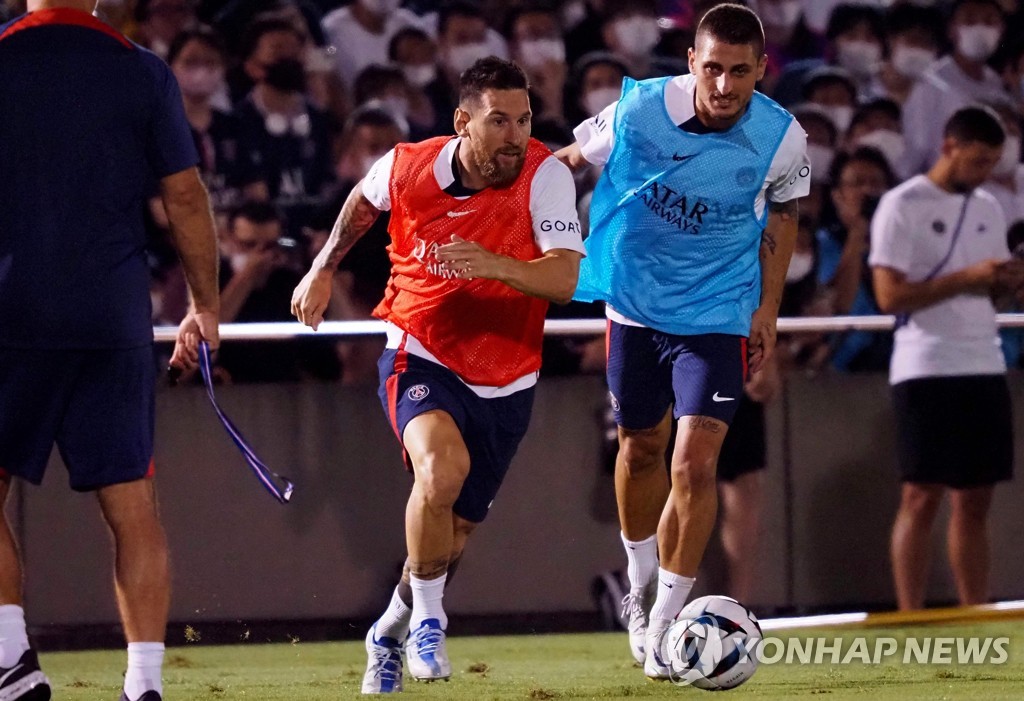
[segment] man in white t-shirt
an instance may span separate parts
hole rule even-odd
[[[942,126],[955,111],[972,103],[1005,100],[1007,96],[999,75],[985,64],[998,48],[1005,26],[1005,19],[998,0],[957,0],[953,7],[949,27],[949,38],[954,47],[953,52],[934,63],[915,85],[903,108],[903,132],[908,142],[903,170],[912,173],[922,172],[938,159],[942,142]]]
[[[329,240],[292,297],[293,314],[316,329],[330,300],[332,277],[342,257],[382,211],[391,211],[389,256],[393,267],[384,298],[373,313],[388,324],[388,345],[379,362],[381,401],[415,479],[406,510],[407,567],[388,608],[367,634],[368,663],[362,689],[365,694],[402,691],[403,642],[411,676],[420,680],[447,679],[452,674],[445,643],[447,619],[442,603],[445,585],[458,562],[468,537],[487,514],[528,425],[540,364],[546,303],[570,301],[584,250],[575,207],[575,187],[571,172],[531,135],[531,114],[525,73],[515,64],[491,56],[476,62],[460,77],[460,100],[454,121],[458,135],[399,145],[379,160],[349,196]]]
[[[926,175],[916,176],[884,195],[872,221],[870,262],[878,305],[884,312],[898,315],[890,373],[898,434],[898,459],[902,484],[901,502],[892,531],[891,553],[898,606],[905,610],[924,606],[932,525],[946,491],[952,499],[948,551],[961,605],[986,603],[988,594],[989,550],[986,521],[995,483],[1012,478],[1013,445],[1011,407],[993,300],[1024,285],[1024,263],[1010,259],[1006,241],[1006,222],[998,202],[980,187],[1001,157],[1005,134],[997,115],[985,107],[967,107],[956,112],[945,125],[941,157]]]

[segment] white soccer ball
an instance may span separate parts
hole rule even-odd
[[[726,596],[712,595],[696,599],[684,608],[664,637],[665,657],[669,665],[672,680],[681,685],[688,685],[707,690],[724,690],[739,686],[753,675],[757,667],[757,647],[763,637],[758,621],[752,612],[736,600]]]

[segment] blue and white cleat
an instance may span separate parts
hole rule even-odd
[[[650,621],[647,630],[647,635],[645,643],[646,649],[646,658],[644,664],[644,673],[649,678],[657,680],[671,679],[671,671],[668,665],[666,648],[667,634],[671,621],[658,621]]]
[[[449,679],[451,675],[451,666],[446,649],[446,636],[437,619],[425,619],[416,630],[412,631],[406,643],[405,649],[411,676],[418,681],[432,681],[440,679]]]
[[[395,639],[384,636],[375,638],[375,624],[367,634],[365,645],[368,657],[367,666],[361,690],[363,694],[374,694],[395,693],[403,691],[403,665],[401,651],[401,643]]]

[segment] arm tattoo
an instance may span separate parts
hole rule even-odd
[[[363,195],[360,182],[353,189],[347,198],[333,228],[329,238],[322,251],[318,255],[314,265],[318,268],[334,270],[351,247],[373,225],[380,213]]]
[[[767,247],[770,254],[774,255],[777,245],[775,237],[765,228],[762,233],[761,243],[763,247]]]
[[[718,420],[707,417],[699,416],[691,416],[688,423],[690,430],[706,430],[711,433],[719,433],[723,425]]]
[[[418,562],[410,560],[408,564],[411,575],[415,576],[419,579],[434,579],[447,572],[449,562],[448,558],[427,562]]]

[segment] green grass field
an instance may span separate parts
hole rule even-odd
[[[704,691],[648,681],[630,659],[624,634],[592,634],[467,638],[450,638],[449,649],[455,671],[451,681],[426,684],[407,681],[404,697],[484,701],[492,699],[583,699],[702,698]],[[900,639],[911,636],[1009,637],[1008,661],[1000,665],[902,664],[902,659],[881,664],[764,664],[747,684],[730,692],[729,699],[807,699],[887,701],[983,699],[993,701],[1024,699],[1024,620],[981,624],[859,630],[817,629],[812,631],[768,633],[777,637],[889,637]],[[165,671],[165,697],[166,701],[279,700],[323,701],[358,697],[364,662],[362,643],[295,643],[287,644],[244,644],[222,647],[195,646],[169,649]],[[60,701],[117,701],[125,653],[118,651],[45,654],[41,660],[54,685],[54,698]]]

